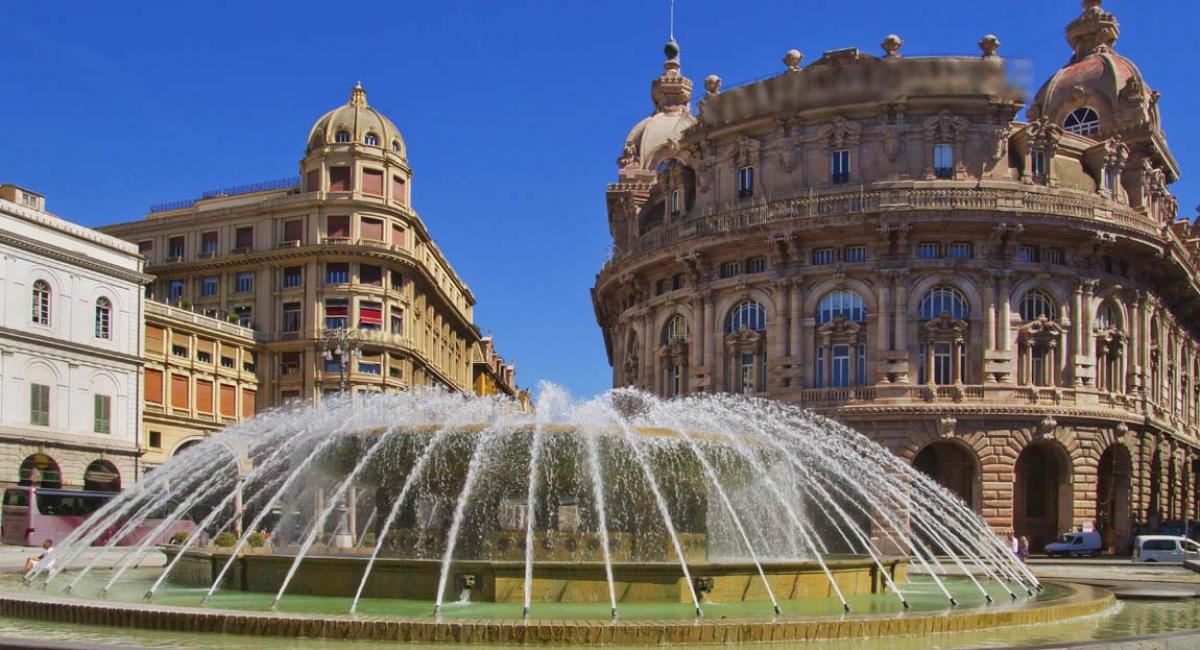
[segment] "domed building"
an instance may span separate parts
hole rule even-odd
[[[341,391],[384,391],[434,385],[464,392],[482,390],[517,395],[513,365],[502,360],[472,320],[475,297],[439,249],[412,205],[411,170],[403,137],[393,122],[368,103],[366,90],[357,83],[347,102],[322,115],[308,132],[297,177],[205,192],[198,198],[154,206],[145,219],[108,226],[102,230],[137,244],[155,278],[148,295],[169,304],[253,328],[261,351],[242,362],[222,356],[211,340],[177,346],[177,352],[210,376],[175,383],[175,377],[154,391],[147,389],[147,417],[181,417],[221,403],[220,389],[240,373],[259,376],[258,409]],[[151,437],[169,455],[191,440],[185,435]]]
[[[1029,536],[1037,548],[1069,529],[1096,527],[1111,549],[1126,550],[1136,532],[1200,516],[1197,465],[1200,425],[1200,285],[1197,280],[1200,231],[1181,218],[1168,186],[1180,175],[1163,135],[1156,94],[1133,63],[1115,52],[1119,22],[1090,0],[1066,31],[1073,57],[1043,85],[1021,121],[1022,92],[1010,82],[997,37],[983,36],[977,56],[904,57],[901,38],[889,34],[878,57],[853,48],[826,52],[807,66],[800,51],[788,51],[780,74],[731,89],[709,75],[695,116],[687,110],[691,90],[672,42],[663,74],[652,85],[655,113],[631,130],[606,197],[614,251],[596,278],[592,297],[617,386],[635,386],[665,396],[719,390],[782,400],[812,408],[864,432],[950,487],[998,530]]]

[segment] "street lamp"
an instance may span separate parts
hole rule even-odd
[[[339,390],[344,394],[348,388],[348,365],[351,358],[361,357],[361,341],[356,330],[344,328],[337,328],[324,330],[323,357],[326,361],[332,361],[336,355],[339,362]]]

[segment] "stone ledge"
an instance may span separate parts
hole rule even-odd
[[[467,644],[548,645],[591,644],[658,645],[673,643],[706,644],[872,637],[952,632],[1048,623],[1100,613],[1114,605],[1116,600],[1108,589],[1059,582],[1072,592],[1066,597],[1019,607],[1000,606],[957,612],[766,621],[750,620],[601,622],[597,621],[531,621],[396,619],[341,616],[324,617],[190,608],[169,608],[138,604],[111,604],[33,596],[25,598],[10,595],[0,596],[0,616],[92,625],[105,625],[158,630],[380,641]]]

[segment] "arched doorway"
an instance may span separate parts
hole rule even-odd
[[[1122,554],[1128,551],[1131,541],[1132,514],[1130,504],[1132,461],[1129,451],[1122,445],[1114,444],[1103,452],[1098,467],[1098,479],[1096,509],[1097,529],[1101,535],[1104,546],[1115,553]]]
[[[1028,537],[1032,550],[1041,550],[1044,545],[1054,540],[1071,526],[1073,506],[1070,465],[1066,453],[1051,443],[1036,443],[1026,447],[1017,458],[1014,473],[1013,527],[1016,535]]]
[[[191,448],[201,443],[203,441],[200,439],[191,439],[193,440],[188,440],[178,445],[178,446],[173,453],[172,456],[177,456],[186,450]]]
[[[918,453],[913,462],[914,467],[934,479],[937,483],[950,490],[972,509],[979,512],[979,475],[977,459],[972,451],[960,444],[950,441],[937,441],[927,445]]]
[[[89,464],[84,473],[84,490],[106,492],[119,492],[121,488],[121,481],[119,471],[111,462],[104,460],[97,460]]]
[[[19,467],[18,485],[27,486],[58,489],[62,488],[61,472],[58,465],[54,459],[44,454],[39,453],[28,456]]]

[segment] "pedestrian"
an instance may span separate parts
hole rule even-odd
[[[1023,561],[1028,561],[1030,554],[1030,543],[1027,536],[1021,536],[1019,543],[1018,557]]]
[[[1010,531],[1010,544],[1012,552],[1015,557],[1020,557],[1020,543],[1018,538],[1015,534],[1015,531]]]
[[[26,557],[24,572],[27,574],[36,568],[38,569],[49,568],[53,565],[51,554],[54,549],[52,539],[45,539],[42,545],[42,552],[35,557]]]

